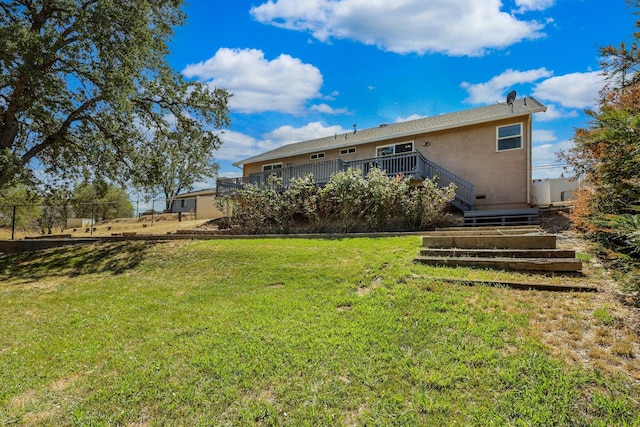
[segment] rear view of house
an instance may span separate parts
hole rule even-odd
[[[323,185],[334,173],[351,168],[360,169],[365,176],[372,167],[378,167],[391,176],[402,174],[416,180],[437,177],[439,184],[446,185],[452,182],[457,185],[456,198],[452,204],[462,210],[485,209],[505,209],[529,207],[532,202],[532,177],[531,166],[532,140],[532,114],[546,111],[546,107],[533,98],[516,99],[512,104],[502,103],[446,114],[372,128],[328,136],[324,138],[292,143],[233,164],[243,167],[243,176],[239,178],[218,178],[216,191],[218,195],[229,194],[247,184],[263,185],[269,175],[275,174],[283,179],[283,186],[291,179],[313,174],[316,183]]]

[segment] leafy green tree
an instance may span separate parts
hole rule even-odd
[[[23,229],[35,224],[41,213],[40,205],[40,197],[33,189],[25,185],[18,185],[6,188],[0,191],[0,227],[11,227],[13,222],[14,208],[15,206],[15,227]]]
[[[52,234],[54,228],[57,227],[62,231],[66,226],[66,221],[70,216],[70,207],[71,195],[68,189],[65,185],[45,185],[42,196],[41,214],[37,221],[41,229],[42,234]]]
[[[38,161],[51,176],[73,176],[88,171],[123,183],[147,157],[138,153],[150,130],[178,129],[182,135],[188,135],[186,145],[198,139],[193,137],[208,128],[219,128],[228,124],[228,92],[221,88],[210,89],[204,84],[188,81],[169,67],[166,58],[168,51],[167,43],[173,33],[173,28],[185,22],[181,0],[10,0],[0,2],[0,188],[24,179]]]
[[[128,218],[133,216],[133,207],[128,195],[125,190],[115,185],[106,183],[102,181],[97,181],[93,184],[85,183],[78,186],[73,190],[72,199],[73,213],[76,217],[83,218],[92,218],[103,221],[116,218]]]
[[[214,132],[185,128],[179,123],[172,128],[159,129],[154,136],[141,145],[138,151],[139,165],[133,175],[133,185],[143,192],[153,196],[159,194],[164,195],[166,202],[165,209],[170,210],[175,196],[183,192],[192,190],[194,183],[213,177],[217,174],[218,166],[213,157],[213,152],[219,148],[220,140]]]

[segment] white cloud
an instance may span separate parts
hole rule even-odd
[[[557,144],[546,143],[532,147],[532,161],[534,165],[544,165],[557,164],[558,162],[556,153],[560,150]]]
[[[573,118],[578,117],[578,112],[575,110],[566,110],[552,103],[547,103],[547,111],[543,113],[534,115],[534,120],[541,122],[547,122],[552,121],[557,119],[568,118]]]
[[[246,158],[260,153],[259,141],[252,137],[241,133],[227,130],[226,130],[220,134],[220,138],[222,141],[222,145],[215,154],[216,160],[227,160],[234,161],[240,158]]]
[[[523,71],[509,69],[487,81],[483,83],[472,84],[464,81],[461,85],[469,94],[469,97],[463,101],[472,104],[490,104],[499,101],[503,101],[506,95],[505,92],[514,86],[519,84],[532,83],[541,79],[552,76],[553,73],[545,68]]]
[[[287,144],[297,142],[330,136],[336,134],[343,134],[350,131],[344,129],[340,126],[326,126],[319,122],[312,122],[297,129],[288,125],[280,127],[270,132],[266,133],[259,139],[237,132],[226,130],[222,132],[220,136],[223,143],[221,147],[214,156],[218,160],[239,161],[280,147]],[[230,176],[227,173],[223,176]]]
[[[266,143],[274,148],[287,144],[297,142],[313,139],[326,137],[336,133],[341,134],[349,131],[344,129],[340,126],[325,126],[319,122],[312,122],[300,128],[295,128],[288,125],[282,126],[264,135]]]
[[[555,0],[516,0],[515,2],[518,7],[517,13],[523,13],[527,11],[538,11],[547,9],[553,6]]]
[[[491,49],[500,49],[525,40],[543,37],[542,30],[544,25],[535,21],[518,20],[514,15],[502,10],[502,2],[498,0],[430,0],[397,0],[392,2],[383,0],[270,0],[265,3],[252,7],[250,12],[254,18],[260,22],[291,30],[310,32],[315,39],[325,42],[335,39],[353,40],[385,50],[402,54],[436,52],[454,56],[478,56]],[[523,11],[529,8],[540,9],[551,1],[518,0],[517,4]]]
[[[308,100],[321,97],[319,90],[323,83],[322,73],[314,66],[304,63],[299,59],[283,54],[270,61],[265,58],[262,51],[254,49],[237,49],[221,48],[208,60],[195,64],[189,64],[182,72],[186,77],[195,78],[216,87],[223,87],[234,94],[229,102],[230,110],[245,113],[254,113],[270,111],[298,114],[304,111],[305,105]]]
[[[535,87],[533,92],[533,96],[539,99],[554,102],[566,108],[576,108],[581,109],[588,108],[592,108],[596,105],[596,101],[599,92],[604,85],[604,79],[600,71],[596,71],[583,73],[573,73],[550,78],[542,82]]]
[[[322,104],[314,105],[310,107],[310,110],[325,114],[336,115],[340,114],[341,115],[351,114],[349,110],[347,108],[343,108],[335,109],[327,104],[323,103]]]
[[[554,131],[546,130],[533,130],[533,140],[534,144],[539,143],[546,143],[558,141]]]
[[[395,122],[398,123],[414,120],[415,120],[427,117],[428,116],[426,116],[415,114],[409,116],[404,118],[400,117],[397,118]]]
[[[562,174],[569,177],[572,173],[564,170],[563,166],[553,166],[561,164],[561,161],[558,157],[557,153],[570,149],[573,145],[573,140],[564,140],[559,142],[548,142],[532,146],[532,153],[533,178],[537,179],[546,177],[553,178],[558,177]]]

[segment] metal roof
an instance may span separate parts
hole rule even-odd
[[[206,196],[215,195],[216,193],[216,188],[210,188],[206,189],[203,189],[177,195],[172,198],[176,199],[180,199],[193,198],[200,196]]]
[[[292,143],[264,153],[233,163],[234,166],[267,161],[326,150],[351,147],[373,142],[412,136],[424,133],[444,130],[505,119],[512,117],[518,117],[546,111],[547,107],[535,99],[530,97],[515,100],[512,107],[506,103],[501,103],[450,113],[366,129],[316,139]]]

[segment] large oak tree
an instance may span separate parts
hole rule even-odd
[[[174,27],[183,23],[182,0],[12,0],[0,2],[0,189],[28,176],[34,167],[42,167],[46,173],[66,177],[88,172],[116,180],[142,183],[151,178],[141,173],[140,165],[149,161],[149,133],[168,132],[189,137],[187,143],[196,143],[210,151],[219,148],[220,140],[213,130],[228,125],[228,92],[219,88],[213,90],[200,83],[187,81],[167,64],[168,44]]]

